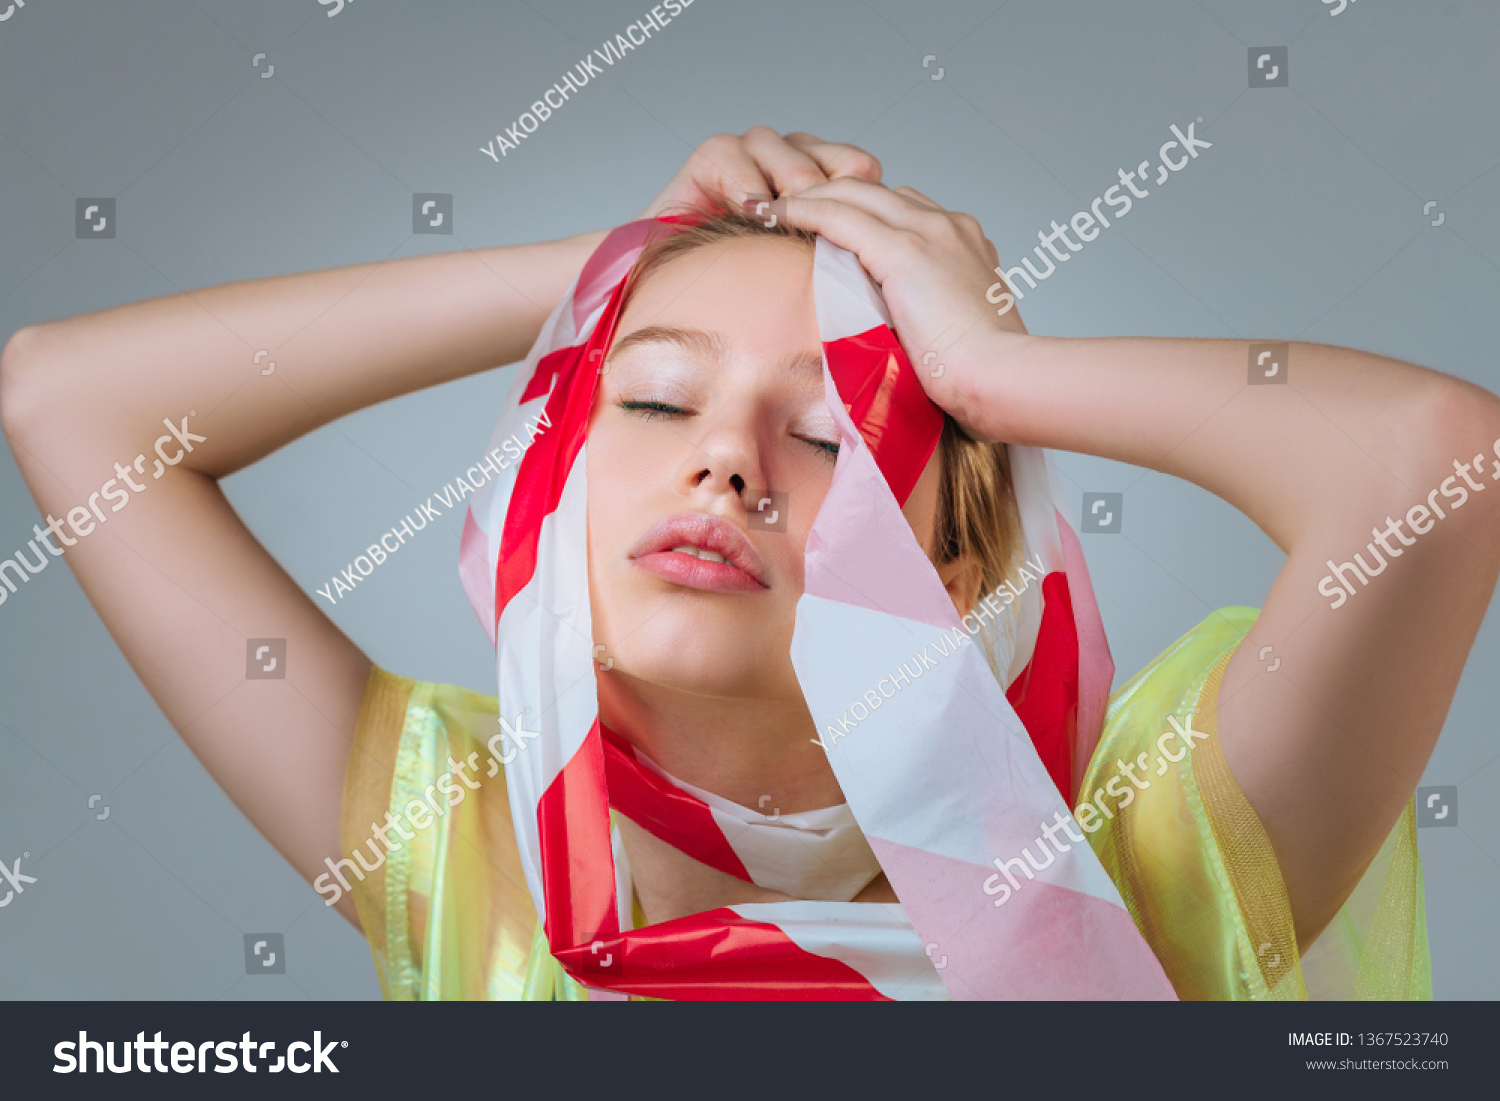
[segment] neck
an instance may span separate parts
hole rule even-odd
[[[813,742],[816,727],[803,700],[729,699],[696,695],[642,681],[616,671],[597,678],[600,721],[632,743],[674,777],[746,807],[763,811],[774,805],[786,814],[836,805],[845,801],[822,748]]]

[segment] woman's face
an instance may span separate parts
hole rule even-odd
[[[638,283],[625,310],[600,383],[587,438],[589,574],[594,640],[617,673],[701,696],[741,699],[801,700],[789,654],[796,604],[803,590],[803,557],[807,534],[831,481],[840,437],[824,402],[821,353],[812,292],[812,251],[788,240],[748,239],[701,247],[672,260]],[[939,459],[934,455],[905,509],[921,544],[930,548]]]

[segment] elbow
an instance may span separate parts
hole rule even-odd
[[[1430,442],[1430,447],[1422,449],[1443,457],[1443,465],[1451,467],[1455,458],[1460,462],[1474,462],[1481,451],[1487,457],[1486,470],[1490,469],[1496,460],[1496,445],[1500,440],[1500,397],[1477,385],[1458,379],[1447,379],[1419,409],[1419,429]]]
[[[8,440],[19,442],[31,436],[42,418],[42,403],[39,392],[38,346],[41,341],[41,325],[22,327],[13,333],[0,352],[0,426]]]
[[[1447,379],[1410,407],[1402,429],[1408,457],[1419,460],[1409,466],[1405,482],[1426,496],[1431,496],[1461,522],[1452,526],[1454,536],[1500,540],[1500,397],[1480,387],[1458,379]]]

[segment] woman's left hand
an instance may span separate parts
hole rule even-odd
[[[1500,442],[1500,400],[1475,385],[1378,355],[1311,343],[1280,343],[1295,380],[1282,386],[1255,386],[1256,344],[1241,339],[1029,337],[1001,297],[995,251],[969,216],[948,213],[913,191],[837,179],[771,205],[786,224],[815,231],[852,252],[881,287],[896,328],[927,393],[975,436],[1096,456],[1188,480],[1237,507],[1287,553],[1287,561],[1225,670],[1210,728],[1229,773],[1268,836],[1290,907],[1296,937],[1280,950],[1303,951],[1334,919],[1403,813],[1427,765],[1500,572],[1500,493],[1486,492],[1495,478],[1461,484]]]
[[[835,179],[850,178],[877,184],[882,176],[880,161],[864,150],[849,144],[829,142],[803,131],[781,135],[763,125],[750,128],[743,135],[717,134],[701,142],[664,190],[639,217],[647,218],[674,213],[686,207],[704,207],[722,199],[741,205],[753,197],[788,196]]]
[[[973,216],[946,210],[914,189],[905,186],[894,190],[863,180],[841,179],[818,185],[773,203],[770,209],[790,225],[813,231],[853,253],[881,288],[899,337],[927,394],[976,438],[996,438],[973,400],[973,379],[996,359],[997,343],[1026,331],[1007,289],[995,273],[999,256]]]

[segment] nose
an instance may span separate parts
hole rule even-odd
[[[743,508],[751,498],[764,494],[767,479],[762,469],[760,448],[753,425],[733,418],[723,418],[706,428],[685,459],[680,471],[679,482],[684,495],[713,499],[733,496]]]

